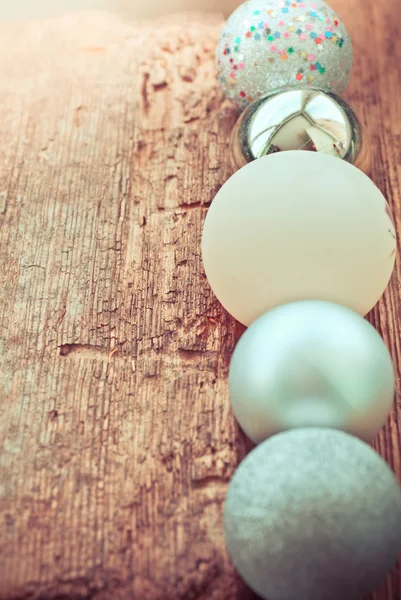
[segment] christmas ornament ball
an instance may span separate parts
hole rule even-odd
[[[241,109],[268,92],[284,86],[311,85],[336,92],[340,94],[345,90],[351,73],[353,52],[350,38],[344,25],[339,16],[322,0],[250,0],[240,5],[229,18],[222,32],[217,48],[217,63],[218,75],[225,95]]]
[[[254,160],[273,153],[291,150],[298,150],[320,152],[345,160],[365,172],[369,171],[370,165],[369,143],[365,140],[366,132],[350,105],[332,92],[302,86],[293,88],[276,90],[257,100],[242,113],[233,131],[231,143],[231,158],[234,169],[238,169]]]
[[[266,600],[357,600],[376,587],[395,563],[401,547],[401,494],[396,479],[387,465],[369,446],[357,439],[342,432],[328,429],[299,429],[277,435],[266,441],[251,452],[239,466],[229,486],[224,513],[224,524],[227,547],[236,568],[250,587]]]
[[[279,432],[301,427],[328,427],[343,430],[369,443],[386,421],[394,399],[395,375],[390,354],[380,335],[368,321],[347,308],[329,302],[304,301],[284,305],[269,311],[254,322],[242,336],[233,354],[229,376],[229,385],[232,407],[241,427],[254,442],[258,443]]]
[[[202,247],[203,261],[209,284],[224,307],[238,320],[247,326],[270,309],[289,302],[312,299],[329,301],[346,306],[363,316],[373,308],[386,288],[394,267],[396,249],[395,228],[387,202],[380,191],[367,176],[351,164],[328,155],[312,152],[289,151],[269,155],[248,164],[235,173],[221,188],[209,208],[203,231]]]

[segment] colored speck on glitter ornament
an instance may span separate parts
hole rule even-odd
[[[288,55],[284,53],[284,54],[281,55],[281,59],[284,61],[288,60]]]
[[[297,75],[296,73],[296,78],[298,81],[302,81],[303,77],[303,74],[302,73],[298,73]]]
[[[313,71],[317,70],[316,69],[316,66],[313,64],[310,65],[310,70]]]
[[[290,36],[291,35],[287,32],[284,33],[284,38],[288,39]]]
[[[243,91],[241,91],[240,94],[241,97],[244,98],[246,97],[246,93]]]
[[[235,69],[233,70],[238,70],[238,66],[236,65],[235,64],[233,68]]]
[[[332,33],[328,31],[326,31],[325,36],[327,39],[331,39],[332,37]]]
[[[322,66],[320,62],[318,62],[315,64],[316,68],[316,69],[320,70]]]
[[[253,32],[257,29],[256,28],[255,26],[251,26],[250,29],[251,32]]]
[[[308,83],[312,83],[314,81],[314,77],[313,75],[309,75],[307,79]]]
[[[254,37],[255,40],[259,41],[261,39],[261,35],[258,33],[256,33]]]
[[[291,1],[290,0],[286,0],[286,3],[285,1],[286,6],[291,6]]]
[[[246,35],[247,38],[251,38],[252,34],[249,30],[245,35]]]
[[[281,33],[279,32],[275,32],[274,36],[276,39],[280,39],[281,37]]]
[[[277,47],[274,45],[273,44],[270,48],[271,51],[274,52],[277,50]]]
[[[339,42],[337,42],[339,47],[342,48],[344,44],[344,39],[342,38],[337,41]]]
[[[255,10],[253,14],[256,16],[261,14],[261,11],[259,10]]]
[[[235,52],[239,52],[240,51],[240,47],[239,46],[235,46],[234,49]]]
[[[282,11],[283,13],[287,13],[289,12],[289,8],[285,7],[283,9],[282,7]]]
[[[317,37],[315,40],[315,42],[317,45],[322,44],[322,41],[320,37]]]
[[[295,48],[291,47],[288,49],[288,53],[290,54],[294,53],[294,49]]]
[[[260,29],[264,29],[264,24],[265,23],[261,22],[258,24],[258,28]]]
[[[235,42],[236,44],[240,44],[241,42],[241,38],[239,37],[238,36],[235,40]]]
[[[239,65],[241,69],[244,69],[245,68],[245,64],[242,62],[241,61],[240,65]]]
[[[313,30],[313,26],[312,24],[308,24],[307,23],[306,28],[308,31],[312,31]]]
[[[310,36],[312,39],[316,39],[317,38],[317,34],[314,32],[313,31],[310,35]]]
[[[334,24],[337,28],[339,26],[339,22],[336,18],[336,20],[334,20]]]
[[[302,41],[306,40],[307,37],[305,33],[301,33],[299,37],[301,41],[302,39]]]
[[[320,73],[323,74],[326,72],[326,69],[323,67],[320,68]]]
[[[296,29],[296,33],[299,35],[302,34],[302,29],[298,29],[297,31]]]
[[[309,54],[308,56],[308,60],[312,61],[313,59],[314,61],[315,56],[313,54]]]
[[[270,41],[273,41],[274,39],[275,38],[271,35],[269,35],[267,39]]]
[[[317,15],[318,14],[314,11],[311,11],[310,14],[312,17],[316,17]]]

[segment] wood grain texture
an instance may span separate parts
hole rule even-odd
[[[230,412],[226,380],[229,360],[242,329],[219,306],[208,287],[201,264],[200,243],[203,219],[213,196],[229,175],[228,144],[236,114],[221,97],[214,70],[214,47],[221,27],[216,17],[177,17],[157,23],[134,23],[111,14],[91,12],[41,22],[0,25],[0,369],[0,598],[10,600],[170,600],[254,598],[234,574],[224,547],[221,514],[227,483],[237,464],[250,447]],[[332,4],[343,14],[352,34],[356,52],[354,78],[348,97],[369,129],[374,157],[372,177],[388,198],[401,224],[400,176],[401,136],[401,44],[397,30],[400,16],[398,0],[338,0]],[[400,264],[387,291],[370,318],[390,346],[399,377],[401,364]],[[400,476],[400,404],[395,402],[390,421],[374,445]],[[396,569],[371,600],[401,599],[401,573]]]

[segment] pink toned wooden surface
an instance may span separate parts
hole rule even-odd
[[[223,100],[216,81],[213,54],[221,23],[216,17],[175,17],[160,23],[139,24],[110,14],[93,12],[33,23],[0,24],[0,497],[0,597],[6,599],[52,599],[226,600],[253,598],[232,570],[225,550],[221,522],[222,505],[230,476],[250,446],[238,428],[229,408],[226,380],[229,359],[242,329],[219,307],[206,283],[200,256],[200,240],[204,215],[217,189],[228,178],[228,141],[236,115]],[[400,224],[401,86],[398,0],[337,0],[332,3],[344,17],[353,36],[356,55],[354,77],[347,96],[369,128],[374,157],[372,177],[386,195]],[[370,318],[388,343],[400,376],[400,270],[397,266],[391,285]],[[400,476],[400,409],[397,401],[388,424],[374,445]],[[395,570],[381,589],[371,597],[375,600],[401,599],[400,571]]]

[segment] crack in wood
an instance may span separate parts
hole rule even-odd
[[[210,475],[193,481],[193,485],[194,489],[199,490],[204,490],[210,488],[223,488],[224,492],[226,489],[230,478],[225,477],[217,476]]]
[[[64,344],[58,347],[60,356],[78,356],[82,358],[108,358],[112,351],[108,348],[101,347],[89,344],[69,343],[71,344]]]

